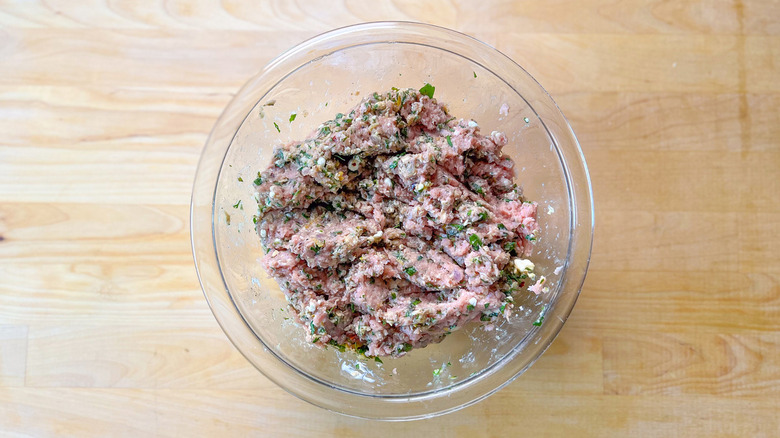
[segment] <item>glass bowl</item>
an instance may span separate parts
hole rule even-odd
[[[343,27],[305,41],[272,61],[240,90],[216,123],[202,153],[194,183],[191,208],[191,235],[195,263],[203,291],[219,324],[241,353],[270,380],[302,399],[329,410],[353,416],[391,420],[423,418],[465,407],[500,389],[526,370],[549,346],[570,314],[584,281],[592,245],[593,223],[592,193],[585,161],[571,128],[547,92],[522,68],[492,47],[461,33],[435,26],[414,23],[382,22]],[[398,358],[382,358],[383,363],[333,348],[321,349],[306,342],[303,329],[293,322],[282,291],[259,264],[263,254],[252,220],[257,208],[253,179],[270,164],[273,146],[308,136],[320,123],[352,108],[365,96],[396,88],[419,88],[427,82],[436,86],[435,98],[448,104],[452,115],[476,120],[485,134],[498,129],[510,139],[505,151],[516,161],[517,179],[528,199],[538,202],[541,231],[531,259],[536,265],[536,274],[546,276],[551,291],[544,294],[515,293],[516,307],[512,316],[489,331],[476,324],[454,332],[442,341]]]

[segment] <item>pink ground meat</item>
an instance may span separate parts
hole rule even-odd
[[[536,222],[536,203],[526,201],[514,181],[514,162],[501,152],[508,139],[498,131],[484,137],[475,122],[450,116],[446,106],[414,89],[395,90],[382,94],[375,93],[346,115],[340,114],[320,126],[309,138],[276,148],[273,162],[255,181],[258,193],[257,231],[267,254],[262,263],[279,283],[298,322],[304,326],[310,343],[355,349],[368,356],[402,355],[409,350],[441,341],[446,335],[472,321],[494,322],[509,315],[513,306],[512,294],[524,289],[527,276],[512,269],[511,258],[528,255],[539,228]]]

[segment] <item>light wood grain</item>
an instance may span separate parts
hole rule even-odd
[[[774,437],[780,434],[780,84],[780,2],[759,0],[626,0],[488,1],[477,4],[465,0],[397,1],[166,1],[160,2],[35,0],[27,2],[0,1],[0,429],[9,436],[490,436],[693,436]],[[467,32],[502,50],[532,73],[555,98],[576,131],[592,172],[597,225],[590,273],[574,313],[549,351],[523,376],[486,401],[445,417],[403,424],[388,424],[344,418],[308,405],[282,391],[248,364],[223,335],[200,292],[190,252],[188,222],[190,190],[200,150],[216,118],[240,86],[272,58],[299,41],[338,26],[381,19],[424,21]]]
[[[585,294],[577,305],[577,311],[567,323],[581,330],[595,329],[601,332],[621,332],[628,326],[640,332],[690,334],[748,334],[777,333],[780,329],[780,276],[766,273],[748,274],[732,271],[713,272],[705,271],[690,271],[681,275],[679,271],[647,271],[593,270],[588,279]]]
[[[684,334],[660,334],[651,332],[630,335],[607,335],[604,340],[604,389],[606,394],[668,394],[673,395],[683,393],[775,397],[780,396],[780,361],[775,353],[780,337],[777,333],[736,335]]]
[[[705,436],[772,436],[780,425],[776,414],[778,407],[775,400],[750,398],[723,398],[693,395],[675,396],[628,396],[594,395],[587,398],[587,403],[578,395],[541,396],[524,392],[519,384],[455,415],[412,423],[386,424],[325,414],[275,388],[262,392],[251,390],[115,389],[46,389],[14,388],[0,393],[0,402],[13,408],[0,412],[6,431],[41,435],[70,434],[80,436],[129,436],[150,435],[168,437],[209,434],[219,436],[263,436],[270,431],[289,436],[329,436],[362,437],[383,432],[410,435],[470,437],[474,436],[501,437],[507,434],[542,436],[595,436],[622,437],[628,435],[651,435],[668,437]]]

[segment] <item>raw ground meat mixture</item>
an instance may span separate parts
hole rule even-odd
[[[304,326],[310,343],[353,349],[368,356],[399,356],[410,350],[441,341],[446,335],[474,320],[489,324],[509,315],[513,306],[512,294],[526,288],[529,275],[516,260],[529,254],[539,228],[536,222],[537,203],[525,201],[513,179],[513,161],[501,152],[508,139],[498,131],[484,137],[475,121],[451,117],[446,106],[433,98],[433,87],[427,84],[420,91],[395,89],[363,100],[355,109],[322,124],[308,139],[275,148],[272,165],[255,179],[259,209],[255,219],[266,257],[262,258],[265,268],[278,281],[298,322]]]

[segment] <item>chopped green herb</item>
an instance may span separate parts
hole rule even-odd
[[[391,298],[394,299],[398,298],[397,297],[397,296],[396,292],[392,292],[391,294]]]
[[[504,224],[500,223],[498,224],[497,225],[498,229],[502,230],[506,230],[507,229]]]
[[[476,72],[473,72],[474,79],[475,78],[477,78],[477,76]]]
[[[447,235],[452,236],[463,230],[465,227],[462,225],[453,223],[447,225]]]
[[[441,372],[441,369],[439,368],[433,370],[433,376],[439,376]]]
[[[318,244],[316,244],[310,247],[310,248],[315,254],[316,255],[319,253],[322,248],[322,246]]]
[[[480,221],[483,221],[488,219],[488,213],[486,212],[481,212],[480,211],[479,216]]]
[[[435,90],[434,86],[428,83],[427,83],[419,90],[422,95],[425,95],[429,97],[429,98],[433,98]]]
[[[244,209],[242,207],[242,201],[240,200],[235,204],[233,206],[233,208],[239,209],[238,208]]]
[[[281,132],[279,127],[277,123],[275,122],[273,122],[273,124],[276,129],[279,133]]]
[[[411,267],[408,267],[404,268],[404,272],[408,275],[411,276],[416,274],[417,272],[416,268],[409,266]]]
[[[242,176],[241,178],[239,175],[238,180],[239,182],[243,182]]]
[[[544,320],[544,316],[546,308],[546,305],[544,305],[541,310],[539,318],[534,322],[533,321],[533,326],[541,326],[541,325]]]
[[[475,307],[474,305],[470,304],[468,304],[467,307],[467,311],[470,311],[474,309]]]
[[[320,135],[327,135],[331,133],[331,130],[329,126],[322,126],[324,127],[319,130]]]
[[[296,119],[297,115],[296,113],[293,113],[290,115],[289,122],[293,122]]]
[[[446,138],[447,142],[450,147],[454,147],[453,146],[452,140],[450,135],[446,136]]]
[[[400,351],[404,351],[407,352],[411,350],[412,349],[412,345],[407,343],[404,343],[400,350]]]
[[[316,330],[314,325],[313,322],[310,322],[310,332],[313,336],[315,334]]]
[[[262,178],[260,172],[258,172],[258,177],[253,181],[254,185],[258,186],[262,184]]]
[[[383,362],[380,358],[375,356],[374,358],[375,362],[382,364],[383,364]]]
[[[469,241],[475,251],[479,249],[482,245],[483,243],[481,239],[478,235],[472,233],[469,237]]]
[[[411,304],[412,307],[416,306],[421,303],[421,301],[418,297],[418,299],[415,299]]]
[[[398,159],[395,159],[388,167],[390,168],[388,169],[393,169],[397,168],[398,164]]]
[[[347,348],[343,345],[339,344],[334,340],[332,338],[329,342],[328,340],[328,344],[333,346],[339,350],[340,352],[344,352],[346,349]]]
[[[529,123],[530,121],[531,120],[527,117],[523,117],[525,118],[523,119],[525,123]]]

